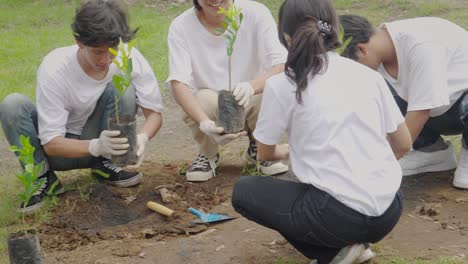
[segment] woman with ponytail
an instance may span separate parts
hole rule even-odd
[[[290,159],[291,167],[299,182],[286,181],[270,177],[241,177],[234,187],[232,202],[235,210],[250,220],[277,231],[305,256],[320,263],[359,263],[369,259],[369,254],[364,254],[367,244],[380,241],[394,228],[402,212],[402,198],[399,192],[402,175],[397,159],[410,149],[411,139],[403,118],[383,78],[371,69],[338,55],[335,51],[341,44],[338,38],[338,22],[331,0],[286,0],[280,8],[279,21],[279,38],[289,52],[285,72],[272,77],[266,82],[261,109],[254,136],[257,140],[259,160]],[[284,130],[288,133],[288,144],[278,144]]]

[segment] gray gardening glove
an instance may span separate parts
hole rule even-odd
[[[88,150],[90,154],[96,157],[102,156],[115,155],[121,155],[125,154],[128,150],[129,145],[127,138],[117,138],[121,131],[109,130],[103,130],[100,135],[99,138],[93,139],[89,142]]]
[[[221,135],[225,128],[216,126],[215,122],[211,120],[205,120],[200,123],[200,130],[204,133],[208,135],[216,144],[220,145],[224,145],[239,137],[239,136],[246,135],[245,131],[233,134],[229,134]]]

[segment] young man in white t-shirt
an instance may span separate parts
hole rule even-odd
[[[413,139],[413,149],[399,161],[405,175],[409,175],[432,171],[442,171],[456,168],[453,186],[468,189],[468,128],[468,98],[465,93],[468,89],[468,32],[461,27],[449,21],[433,17],[414,18],[386,23],[374,30],[368,20],[362,17],[353,15],[342,15],[340,19],[345,31],[345,38],[352,38],[351,42],[344,53],[344,55],[366,65],[375,70],[379,71],[391,86],[397,102],[405,115],[405,119]],[[446,143],[440,135],[463,134],[462,148],[458,167],[453,148],[450,142]]]
[[[171,24],[168,35],[169,57],[169,76],[165,83],[172,92],[177,102],[182,108],[186,115],[185,121],[191,128],[193,137],[199,146],[199,153],[189,168],[186,175],[188,181],[205,181],[210,179],[215,175],[215,171],[219,157],[218,146],[226,144],[245,133],[222,135],[223,128],[216,126],[215,122],[217,114],[217,91],[228,89],[228,57],[226,53],[226,41],[225,36],[219,34],[217,29],[221,28],[224,15],[218,13],[219,7],[228,8],[229,0],[212,1],[208,0],[194,0],[194,6],[177,17]],[[275,22],[269,10],[262,4],[254,1],[244,0],[235,0],[234,4],[240,8],[244,17],[240,27],[232,56],[232,82],[234,86],[233,92],[240,105],[244,106],[246,115],[245,130],[249,133],[250,142],[246,157],[256,164],[257,157],[256,145],[251,133],[254,131],[265,80],[269,77],[282,71],[287,54],[279,42]],[[283,173],[287,171],[287,166],[279,162],[260,161],[260,169],[263,174],[272,175]]]
[[[114,1],[90,0],[82,5],[77,11],[72,27],[76,45],[54,49],[42,61],[37,73],[36,106],[27,97],[17,93],[7,96],[0,106],[0,117],[5,134],[10,144],[19,146],[19,136],[22,134],[28,137],[35,148],[34,158],[36,163],[44,162],[40,178],[45,179],[43,186],[32,198],[26,206],[22,204],[20,210],[30,214],[40,208],[44,198],[55,184],[52,192],[59,193],[64,191],[54,172],[82,168],[92,168],[93,176],[116,186],[127,187],[139,184],[143,175],[135,170],[127,171],[110,163],[109,156],[124,154],[128,148],[127,139],[118,137],[120,132],[106,130],[108,118],[114,113],[114,98],[117,92],[112,83],[112,76],[120,71],[112,61],[113,56],[108,49],[112,47],[116,50],[121,38],[125,43],[132,39],[136,31],[130,29],[127,23],[126,15]],[[133,62],[132,86],[123,96],[120,106],[122,114],[136,116],[137,106],[141,108],[146,118],[145,124],[137,136],[137,147],[138,163],[130,169],[136,169],[141,163],[147,141],[155,136],[161,125],[162,102],[156,78],[150,65],[139,51],[134,48],[130,51]]]

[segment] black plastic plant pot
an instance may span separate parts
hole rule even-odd
[[[42,264],[43,262],[42,253],[38,236],[35,230],[29,230],[25,231],[18,231],[20,232],[10,234],[7,241],[8,247],[8,251],[10,260],[10,264]]]
[[[245,119],[244,108],[238,104],[234,96],[230,91],[223,90],[218,92],[218,120],[217,125],[224,128],[224,133],[228,134],[235,133],[242,131],[244,128]]]
[[[110,158],[112,158],[112,163],[117,166],[122,167],[129,165],[133,165],[137,163],[138,159],[137,154],[136,156],[137,146],[136,121],[135,117],[126,115],[124,115],[119,117],[119,124],[114,116],[109,119],[109,130],[116,130],[120,131],[120,135],[117,137],[128,138],[128,142],[129,146],[127,153],[120,155],[114,155]]]

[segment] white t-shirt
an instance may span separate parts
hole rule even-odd
[[[199,88],[206,88],[214,90],[227,90],[229,85],[228,80],[228,58],[226,48],[228,43],[224,35],[216,36],[212,34],[202,25],[197,16],[195,8],[191,8],[175,18],[170,27],[168,36],[169,56],[169,76],[165,83],[166,87],[171,90],[170,81],[176,80],[192,87],[194,92]],[[285,63],[287,56],[287,51],[279,41],[276,24],[270,12],[263,4],[248,0],[235,0],[235,5],[241,7],[244,18],[239,30],[232,57],[232,85],[244,81],[249,81],[258,77],[275,65]]]
[[[376,72],[351,60],[344,58],[333,52],[328,52],[329,64],[326,71],[309,80],[307,88],[302,94],[303,104],[298,104],[295,97],[296,85],[282,73],[274,76],[267,80],[263,96],[261,108],[254,137],[265,145],[274,145],[278,143],[283,132],[287,130],[292,170],[301,182],[311,184],[328,193],[341,202],[354,209],[369,216],[379,216],[390,206],[400,185],[402,176],[401,169],[386,138],[387,133],[395,132],[404,119],[383,78]]]
[[[437,116],[445,113],[468,88],[468,32],[461,27],[446,20],[432,17],[423,17],[392,22],[384,24],[390,35],[395,47],[398,61],[398,81],[391,77],[381,64],[379,70],[394,88],[399,96],[408,102],[408,111],[432,109],[429,116]]]
[[[92,113],[98,100],[111,80],[113,75],[121,72],[115,64],[111,64],[107,75],[104,79],[97,81],[88,76],[80,66],[77,58],[78,46],[74,45],[56,49],[49,53],[43,60],[37,73],[36,103],[38,114],[39,137],[43,145],[58,136],[64,136],[67,132],[80,135],[87,120]],[[150,65],[137,49],[133,48],[131,52],[131,56],[133,63],[132,83],[135,87],[138,105],[158,112],[162,111],[162,101],[157,80]]]

